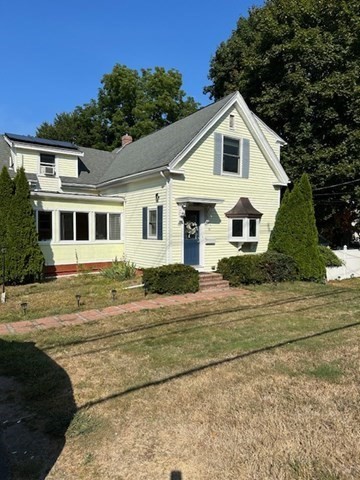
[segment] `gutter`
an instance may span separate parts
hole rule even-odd
[[[125,197],[113,196],[105,196],[85,195],[69,194],[57,193],[34,191],[31,192],[31,197],[35,199],[40,198],[46,198],[64,200],[64,199],[69,200],[81,200],[101,202],[105,202],[114,201],[117,203],[125,203]]]

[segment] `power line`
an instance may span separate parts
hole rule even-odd
[[[360,178],[355,180],[341,183],[328,186],[324,187],[317,188],[312,191],[314,192],[327,189],[336,187],[340,186],[347,185],[355,183],[360,182]]]

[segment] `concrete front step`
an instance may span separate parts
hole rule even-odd
[[[209,290],[224,290],[229,289],[229,282],[223,279],[222,275],[217,273],[201,273],[199,277],[199,283],[200,291]]]

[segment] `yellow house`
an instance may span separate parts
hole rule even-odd
[[[46,260],[46,269],[49,274],[61,274],[75,272],[80,265],[96,269],[124,256],[135,263],[139,268],[174,263],[186,263],[204,271],[214,270],[219,259],[227,256],[266,251],[280,201],[281,187],[286,186],[289,180],[280,163],[280,147],[286,143],[250,111],[241,95],[237,92],[163,129],[134,142],[125,134],[121,148],[111,152],[79,147],[70,143],[9,134],[5,134],[0,142],[0,161],[14,171],[23,166],[30,182],[40,244]]]

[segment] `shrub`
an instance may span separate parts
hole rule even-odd
[[[252,284],[258,284],[270,282],[295,281],[298,277],[298,270],[297,265],[294,259],[286,255],[269,251],[265,253],[254,255],[247,255],[224,258],[219,261],[217,270],[222,274],[225,279],[229,280],[231,286],[247,285]]]
[[[174,264],[170,265],[165,265],[160,267],[143,269],[143,280],[145,292],[158,293],[166,293],[177,294],[195,292],[199,290],[199,274],[193,267],[180,264]]]
[[[281,253],[270,251],[268,251],[260,255],[260,260],[259,265],[261,269],[267,278],[267,281],[272,282],[295,281],[299,276],[298,269],[296,261],[291,257],[287,255]]]
[[[260,267],[260,255],[244,255],[240,256],[237,256],[221,259],[218,264],[218,270],[226,280],[228,280],[231,286],[238,286],[242,284],[258,284],[265,283],[267,280],[265,273]]]
[[[125,259],[118,261],[116,257],[112,263],[111,267],[101,270],[101,274],[106,278],[117,281],[123,281],[129,279],[134,278],[136,274],[136,267],[134,263],[129,261]]]
[[[339,267],[343,265],[343,261],[339,259],[336,255],[331,249],[324,246],[319,246],[320,253],[325,263],[326,268],[327,267]]]

